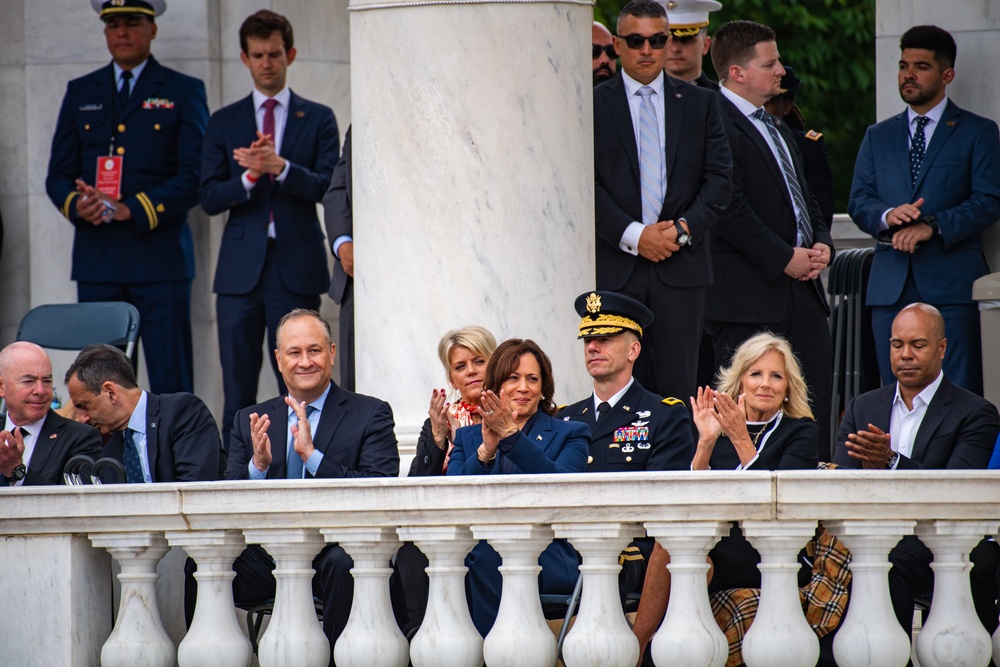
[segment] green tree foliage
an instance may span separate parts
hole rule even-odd
[[[824,133],[835,180],[835,209],[840,212],[846,211],[855,158],[866,128],[875,121],[875,0],[720,0],[725,7],[711,15],[709,34],[725,22],[738,19],[755,20],[775,29],[782,63],[793,66],[803,85],[796,99],[810,128]],[[596,0],[595,19],[614,29],[618,14],[626,0]],[[710,59],[706,57],[703,70],[712,78],[716,78]]]

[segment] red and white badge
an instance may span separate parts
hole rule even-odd
[[[121,194],[120,190],[123,160],[122,156],[106,156],[97,158],[96,183],[95,187],[97,191],[113,200],[118,200]]]

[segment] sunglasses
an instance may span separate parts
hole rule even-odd
[[[592,58],[596,60],[601,56],[602,52],[607,55],[610,60],[614,60],[617,59],[617,54],[612,44],[610,44],[603,46],[596,44],[592,44],[592,51],[593,55]]]
[[[619,37],[625,41],[628,48],[635,50],[641,49],[647,40],[652,48],[658,50],[664,48],[669,38],[667,34],[660,33],[655,35],[647,36],[636,34],[632,34]]]

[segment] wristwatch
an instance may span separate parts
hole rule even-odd
[[[9,482],[15,483],[21,480],[25,477],[26,473],[26,466],[22,463],[15,467],[12,471],[10,475],[6,476]]]
[[[680,223],[680,221],[675,222],[675,226],[677,229],[677,235],[675,242],[680,246],[684,246],[690,244],[691,236],[689,232],[685,231],[684,227]]]
[[[893,469],[896,465],[900,456],[898,452],[893,451],[886,463],[886,469]]]

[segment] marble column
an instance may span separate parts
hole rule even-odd
[[[444,380],[434,352],[442,333],[472,323],[488,327],[500,341],[510,337],[533,338],[552,359],[559,403],[590,393],[579,345],[573,345],[578,318],[572,306],[575,296],[594,287],[593,166],[590,36],[592,4],[578,0],[459,1],[419,0],[386,3],[351,0],[351,62],[364,64],[352,81],[353,200],[356,265],[358,390],[387,399],[394,408],[398,434],[414,433],[426,417],[428,394]]]

